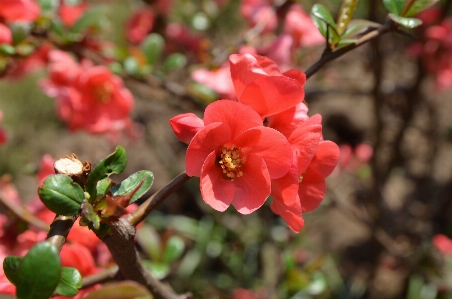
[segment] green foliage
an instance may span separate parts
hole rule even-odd
[[[340,36],[335,22],[331,14],[326,7],[320,4],[315,4],[311,10],[311,17],[321,33],[327,40],[330,46],[333,47],[340,40]]]
[[[415,18],[409,18],[403,17],[390,13],[388,16],[395,22],[404,27],[412,29],[413,28],[420,26],[422,23],[423,22],[419,19]]]
[[[78,293],[78,289],[82,286],[82,279],[81,275],[77,269],[70,267],[62,267],[60,279],[55,291],[59,294],[65,296],[74,296]]]
[[[352,17],[357,5],[358,1],[359,0],[343,0],[342,4],[337,20],[337,30],[340,35],[342,35],[347,28],[348,25],[351,20]]]
[[[411,1],[411,5],[406,10],[405,8],[406,12],[404,15],[406,17],[410,17],[416,15],[421,12],[425,10],[439,1],[440,0],[414,0],[416,1]]]
[[[153,33],[148,36],[143,41],[140,45],[140,49],[142,50],[147,60],[147,61],[150,65],[154,65],[160,58],[162,54],[163,50],[165,46],[165,42],[162,36],[156,33]]]
[[[383,3],[388,12],[398,15],[399,15],[402,13],[405,1],[406,0],[383,0]]]
[[[125,168],[127,163],[127,155],[125,150],[122,146],[118,146],[115,151],[105,159],[100,161],[100,162],[91,172],[88,178],[86,185],[86,191],[91,195],[90,199],[92,203],[96,198],[96,194],[97,182],[113,174],[118,174],[122,172]]]
[[[129,204],[133,203],[143,195],[151,188],[153,181],[154,177],[152,172],[145,170],[141,170],[131,175],[119,184],[113,187],[111,190],[114,196],[126,195],[134,191],[136,191],[130,200]],[[139,187],[137,191],[134,190]]]
[[[113,283],[105,285],[100,289],[91,292],[83,299],[138,299],[136,298],[145,299],[153,299],[153,297],[145,287],[135,282],[131,281],[125,281],[121,282]]]
[[[9,256],[4,259],[3,263],[3,267],[4,273],[8,280],[14,285],[16,285],[18,279],[17,275],[19,268],[20,264],[22,261],[22,257],[18,256]]]
[[[72,32],[77,33],[81,33],[85,30],[91,27],[98,27],[102,21],[102,12],[97,9],[89,9],[81,16],[71,28]]]
[[[27,37],[32,29],[30,24],[21,22],[16,22],[12,24],[11,23],[10,28],[12,33],[13,41],[13,45],[17,45]]]
[[[61,268],[60,258],[55,247],[49,243],[45,242],[41,242],[32,247],[20,264],[17,273],[16,288],[17,286],[17,299],[47,299],[52,295],[60,280]]]
[[[182,68],[186,65],[187,61],[187,59],[185,55],[181,53],[173,53],[166,58],[164,63],[163,66],[163,70],[168,73]]]
[[[83,189],[77,184],[72,181],[68,176],[59,174],[57,175],[50,175],[45,180],[42,187],[38,189],[38,193],[41,200],[50,210],[59,215],[71,216],[79,214],[81,205],[85,197]]]

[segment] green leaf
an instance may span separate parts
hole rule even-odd
[[[8,256],[4,259],[3,264],[3,269],[4,273],[7,278],[13,285],[17,285],[18,274],[18,270],[21,262],[22,262],[22,257],[18,256]]]
[[[62,267],[60,279],[55,291],[59,294],[63,296],[67,296],[69,297],[74,296],[78,293],[78,289],[82,286],[82,279],[81,275],[77,269],[70,267]]]
[[[167,240],[163,257],[163,262],[168,264],[174,261],[179,258],[182,254],[185,248],[185,246],[184,242],[180,237],[176,236],[172,236]]]
[[[404,15],[405,17],[409,17],[415,15],[425,10],[439,1],[440,0],[415,0],[413,4],[409,7],[407,12]]]
[[[198,99],[204,103],[210,103],[214,101],[219,97],[217,93],[213,90],[205,85],[196,82],[192,82],[194,83],[189,84],[187,89],[189,93],[189,94]]]
[[[156,33],[152,33],[146,37],[140,45],[140,48],[143,52],[144,53],[149,64],[154,65],[155,63],[160,57],[163,51],[165,44],[165,42],[162,36]]]
[[[12,33],[13,41],[13,45],[16,45],[25,39],[29,34],[32,28],[30,23],[15,22],[10,25],[10,28]]]
[[[96,191],[98,195],[103,195],[107,193],[114,185],[114,183],[111,179],[107,178],[100,180],[97,182]]]
[[[17,294],[18,299],[48,299],[53,293],[59,282],[61,271],[61,264],[57,249],[49,243],[45,242],[41,242],[32,247],[20,264],[17,275]]]
[[[334,46],[340,39],[340,36],[338,32],[336,24],[331,14],[326,7],[320,4],[315,4],[311,10],[311,16],[313,16],[314,22],[324,36],[328,39],[330,46]],[[325,25],[318,24],[322,21],[327,24],[325,29]]]
[[[16,54],[14,53],[16,52],[14,47],[8,44],[0,44],[0,52],[1,54],[5,54],[9,56],[12,55]]]
[[[138,199],[150,189],[153,183],[153,173],[149,171],[145,170],[141,170],[131,175],[119,184],[113,187],[111,190],[114,196],[120,195],[124,195],[128,194],[133,191],[141,184],[139,188],[135,193],[129,202],[130,204],[134,202]]]
[[[85,198],[84,190],[77,184],[72,181],[68,176],[60,174],[48,176],[44,181],[42,187],[38,189],[39,196],[44,205],[56,214],[67,216],[71,216],[79,214],[80,210],[80,206]]]
[[[124,61],[124,67],[125,71],[129,74],[134,75],[138,74],[140,69],[139,63],[136,57],[132,56],[128,56]]]
[[[136,237],[137,241],[140,246],[146,253],[148,257],[155,261],[159,260],[161,247],[160,237],[155,229],[150,225],[145,223],[137,229]]]
[[[180,53],[173,53],[167,57],[164,63],[163,68],[165,72],[169,72],[183,68],[186,64],[187,60],[186,56]]]
[[[402,13],[405,0],[383,0],[383,3],[386,9],[391,13],[396,14],[394,15],[399,15]]]
[[[96,198],[96,194],[97,182],[113,174],[118,174],[122,172],[125,168],[127,163],[127,155],[125,150],[122,146],[118,146],[115,151],[105,159],[100,161],[100,162],[91,172],[88,178],[86,185],[86,189],[91,196],[90,200],[95,202]]]
[[[143,260],[143,264],[149,271],[152,275],[154,277],[159,280],[165,278],[170,272],[170,268],[169,264],[164,263],[154,262],[147,260]]]
[[[354,44],[359,40],[357,39],[341,39],[337,44],[336,46],[339,48],[345,46],[352,44]]]
[[[104,286],[100,289],[91,292],[83,299],[138,299],[153,299],[153,297],[149,291],[143,286],[135,282],[131,281],[124,281],[122,282],[112,283]]]
[[[422,23],[423,22],[419,19],[415,18],[411,18],[401,17],[397,15],[391,13],[387,16],[395,22],[404,27],[412,29],[413,28],[420,26]]]
[[[347,30],[342,34],[341,38],[343,39],[346,37],[353,36],[360,33],[365,31],[370,28],[377,28],[381,27],[381,24],[366,20],[360,19],[354,19],[353,21],[352,19],[348,25]]]
[[[91,9],[87,11],[76,21],[76,23],[72,26],[71,31],[75,33],[80,33],[86,29],[93,26],[98,26],[102,20],[102,16],[103,16],[102,12],[98,9]]]
[[[350,21],[353,15],[357,5],[358,1],[359,0],[343,0],[342,3],[337,20],[337,31],[339,35],[340,35],[345,32]]]
[[[44,15],[50,16],[55,13],[59,6],[59,1],[57,0],[39,0],[39,5]]]
[[[82,203],[81,208],[81,214],[83,218],[81,221],[85,222],[86,224],[91,223],[94,229],[97,230],[100,228],[100,218],[96,212],[94,211],[93,207],[90,203],[86,201]]]

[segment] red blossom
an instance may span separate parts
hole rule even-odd
[[[206,108],[203,121],[205,126],[194,136],[187,149],[186,162],[186,173],[190,176],[200,176],[201,195],[205,202],[218,211],[225,211],[231,203],[241,214],[248,214],[256,210],[263,204],[270,194],[270,180],[282,177],[287,173],[292,162],[290,145],[282,134],[270,128],[262,126],[262,120],[258,114],[250,108],[240,103],[227,100],[221,100],[211,104]]]
[[[437,234],[433,237],[432,241],[434,246],[442,253],[446,255],[451,255],[452,253],[452,241],[450,238],[443,234]]]
[[[7,139],[7,135],[5,130],[0,126],[0,145],[4,144],[5,142],[6,144]],[[3,116],[3,114],[1,110],[0,111],[0,121],[2,120]]]
[[[24,22],[33,22],[39,17],[40,13],[40,9],[36,1],[32,0],[0,0],[0,17],[4,18],[6,21],[11,22],[21,21]]]
[[[234,54],[230,56],[231,76],[237,95],[238,101],[249,106],[259,113],[262,118],[279,113],[291,108],[300,103],[304,100],[304,85],[306,78],[304,74],[295,70],[291,70],[282,74],[275,62],[266,57],[248,54]]]
[[[41,81],[41,86],[46,94],[57,99],[57,110],[60,118],[68,124],[70,130],[74,130],[83,129],[92,133],[99,133],[118,132],[125,129],[129,129],[132,125],[129,115],[133,107],[134,102],[133,97],[129,90],[124,87],[122,79],[113,74],[106,68],[102,66],[91,66],[91,63],[84,61],[81,66],[74,62],[72,58],[65,53],[57,51],[52,51],[49,56],[51,61],[49,65],[49,79]]]
[[[74,5],[69,5],[64,2],[66,1],[62,1],[59,7],[59,15],[64,25],[68,27],[72,27],[83,14],[86,10],[88,8],[88,4],[86,3],[82,3]]]
[[[12,44],[12,33],[8,26],[4,25],[5,24],[0,23],[0,45],[3,44]]]
[[[192,113],[184,113],[186,114],[181,114],[174,117],[170,120],[170,124],[177,138],[188,145],[197,132],[201,130],[204,126],[204,121]]]
[[[283,32],[291,36],[293,40],[293,47],[296,48],[306,46],[306,47],[321,44],[325,42],[324,38],[319,31],[308,14],[305,12],[300,4],[292,4],[286,16],[284,23],[284,27]]]
[[[277,17],[275,12],[271,6],[272,1],[266,0],[241,0],[240,12],[250,26],[254,26],[259,23],[265,25],[263,32],[270,32],[276,29],[277,25]]]
[[[126,36],[128,40],[132,43],[137,44],[144,40],[149,33],[151,32],[154,25],[155,20],[155,16],[153,10],[149,7],[144,7],[146,8],[141,8],[132,14],[126,25]]]
[[[198,69],[192,72],[191,77],[194,80],[202,84],[207,86],[219,94],[220,98],[225,99],[235,99],[236,96],[233,83],[232,83],[231,79],[229,63],[223,63],[218,69],[210,70],[204,68]]]

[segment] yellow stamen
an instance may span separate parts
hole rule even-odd
[[[235,147],[235,145],[230,146],[232,147],[227,146],[223,146],[220,151],[220,155],[218,158],[218,162],[221,168],[225,178],[229,179],[233,181],[237,177],[243,176],[243,172],[241,171],[241,167],[245,165],[246,160],[246,156],[240,147]]]

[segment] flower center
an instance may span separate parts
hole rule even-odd
[[[111,99],[111,96],[114,91],[114,87],[112,83],[108,82],[105,82],[104,84],[97,86],[96,85],[93,89],[93,92],[95,97],[100,103],[104,103],[104,104],[108,103]]]
[[[236,147],[233,144],[231,147],[224,145],[220,151],[220,155],[217,159],[220,166],[225,177],[225,178],[229,179],[233,181],[237,177],[243,176],[243,172],[241,171],[241,167],[243,167],[246,161],[246,157],[244,153],[240,147]]]

